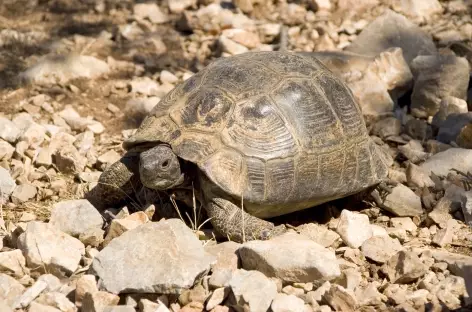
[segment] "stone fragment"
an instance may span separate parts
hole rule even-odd
[[[247,270],[257,270],[269,277],[276,277],[285,282],[309,282],[320,279],[330,280],[340,275],[340,270],[336,260],[335,254],[302,235],[291,232],[289,232],[265,241],[251,241],[244,244],[239,248],[238,252],[241,259],[242,267]]]
[[[91,229],[101,229],[103,225],[104,221],[101,215],[95,207],[86,199],[79,199],[77,200],[70,200],[64,201],[54,204],[49,222],[51,225],[65,233],[77,237]]]
[[[386,296],[378,291],[379,283],[374,281],[374,282],[370,283],[364,288],[358,288],[355,292],[356,298],[360,306],[370,305],[375,306],[375,305],[379,305],[383,302],[385,302],[389,299]]]
[[[361,274],[357,268],[349,268],[343,270],[341,276],[337,278],[334,282],[335,283],[342,286],[343,287],[348,290],[355,291],[357,287],[358,287],[362,280],[362,278]]]
[[[94,258],[91,269],[99,278],[100,288],[118,294],[122,291],[144,293],[178,294],[194,285],[203,276],[207,274],[215,260],[213,256],[204,251],[203,247],[192,231],[179,219],[170,219],[154,223],[146,223],[124,233],[119,237],[113,240]],[[125,247],[132,245],[132,249]]]
[[[2,126],[0,130],[0,138],[10,143],[15,143],[21,134],[21,131],[14,123],[8,119],[3,117],[0,117],[0,123]]]
[[[222,287],[214,290],[213,292],[206,303],[206,309],[209,311],[216,307],[218,305],[222,304],[223,302],[229,294],[230,290],[228,287]]]
[[[16,187],[16,183],[15,182],[11,176],[9,171],[4,168],[0,166],[0,203],[4,203],[14,191]]]
[[[421,203],[421,199],[411,190],[403,184],[399,184],[393,188],[392,193],[388,194],[384,202],[384,206],[383,208],[397,216],[403,217],[408,216],[415,216],[422,215],[423,211]]]
[[[149,19],[152,23],[156,24],[160,24],[168,22],[169,20],[168,16],[160,10],[160,8],[154,3],[139,3],[134,5],[133,9],[134,13],[134,17],[135,16],[141,19]]]
[[[3,161],[7,161],[11,159],[15,150],[15,149],[12,145],[5,141],[1,140],[0,141],[0,161],[5,160]]]
[[[32,302],[29,307],[28,310],[28,312],[62,312],[62,311],[51,306],[46,305],[35,302]]]
[[[21,296],[17,298],[13,304],[13,307],[17,309],[25,308],[44,291],[47,287],[48,286],[46,282],[40,281],[36,281],[32,286],[27,289],[26,290]]]
[[[355,312],[358,305],[357,300],[354,293],[350,290],[348,290],[341,286],[336,284],[332,284],[329,290],[324,296],[324,300],[336,311],[344,311],[348,312],[350,311]]]
[[[0,252],[0,272],[4,273],[11,274],[16,277],[19,278],[23,277],[27,271],[26,266],[26,261],[21,251],[22,250],[17,250],[19,249],[10,251]]]
[[[2,273],[0,273],[0,301],[4,301],[8,306],[12,307],[18,298],[22,295],[25,290],[25,287],[12,277]]]
[[[454,169],[464,172],[472,171],[472,150],[468,149],[456,148],[450,148],[450,149],[437,153],[420,165],[426,172],[433,173],[439,176],[446,176]]]
[[[212,271],[214,272],[218,270],[226,269],[236,271],[239,267],[239,259],[237,251],[241,246],[241,244],[232,241],[228,241],[214,245],[208,245],[204,247],[206,252],[216,257],[216,263],[212,265]]]
[[[336,241],[340,239],[340,235],[324,226],[313,223],[307,223],[298,227],[297,230],[300,234],[305,236],[311,239],[321,246],[325,247],[329,247],[333,245]]]
[[[127,231],[128,231],[148,222],[149,220],[146,214],[141,211],[132,214],[121,219],[117,218],[113,219],[108,229],[108,232],[105,238],[104,243],[105,247],[112,240],[118,237]]]
[[[228,53],[232,55],[236,55],[250,51],[246,47],[230,39],[225,36],[221,35],[218,40],[218,43],[222,51]]]
[[[243,269],[236,271],[230,282],[231,294],[230,300],[232,306],[241,310],[253,312],[266,312],[269,308],[273,300],[277,294],[277,287],[275,283],[260,272],[256,271],[247,271]]]
[[[61,288],[62,284],[60,280],[55,276],[51,274],[43,274],[36,280],[44,282],[48,285],[47,286],[44,292],[53,292],[57,291]]]
[[[91,293],[87,292],[84,296],[82,303],[82,311],[99,312],[104,312],[104,309],[109,306],[113,306],[118,304],[120,299],[119,296],[103,291],[100,291]]]
[[[458,226],[457,221],[453,219],[449,219],[446,224],[446,227],[437,231],[436,235],[433,238],[432,242],[436,245],[443,247],[448,244],[452,243],[453,237],[455,231]]]
[[[95,293],[99,291],[97,285],[97,283],[95,279],[95,276],[90,274],[85,274],[78,279],[76,284],[75,297],[75,304],[77,307],[81,307],[83,299],[86,293],[90,293],[91,294]]]
[[[416,21],[421,22],[425,22],[431,19],[433,16],[443,12],[443,9],[441,5],[438,0],[401,0],[391,0],[392,9]]]
[[[277,294],[271,304],[271,310],[274,312],[305,312],[305,305],[303,300],[293,295],[279,294]]]
[[[378,136],[384,139],[386,139],[391,136],[396,136],[400,135],[401,129],[401,121],[398,119],[394,117],[387,117],[382,119],[375,123],[373,128],[372,131],[373,134]]]
[[[394,254],[403,249],[398,239],[390,238],[390,236],[373,236],[362,244],[361,250],[363,254],[366,258],[370,259],[378,263],[384,263],[390,259]]]
[[[18,248],[22,251],[25,256],[28,267],[41,270],[46,269],[50,271],[62,271],[68,274],[73,273],[78,267],[81,258],[85,253],[85,247],[80,241],[60,231],[48,224],[36,221],[32,221],[27,224],[25,232],[20,235],[18,239]]]
[[[340,215],[339,222],[336,229],[337,232],[341,237],[346,245],[352,248],[357,248],[361,246],[364,242],[372,236],[372,229],[370,225],[368,216],[363,214],[357,213],[352,212],[348,210],[343,210]]]
[[[11,195],[12,202],[16,204],[20,204],[28,201],[32,199],[36,196],[37,192],[37,188],[34,185],[30,184],[21,184],[16,187]]]
[[[407,217],[398,217],[396,218],[391,218],[390,221],[391,226],[398,229],[402,229],[407,231],[413,234],[417,232],[417,227],[413,222],[411,218]]]
[[[382,271],[388,276],[389,280],[393,283],[403,284],[412,282],[423,276],[429,270],[418,257],[417,255],[412,252],[402,250],[390,258],[382,267]]]
[[[412,163],[409,163],[407,167],[406,174],[408,185],[421,188],[428,187],[426,188],[432,187],[436,186],[435,185],[434,181],[430,178],[429,173],[425,171],[420,167]]]

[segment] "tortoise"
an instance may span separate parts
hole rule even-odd
[[[243,241],[243,228],[246,239],[267,239],[286,231],[286,225],[277,226],[265,219],[283,215],[355,194],[381,183],[387,174],[387,165],[382,152],[370,137],[359,106],[349,88],[318,60],[291,52],[249,52],[215,60],[202,70],[178,85],[165,96],[144,119],[134,135],[124,141],[123,146],[127,152],[120,161],[109,167],[100,177],[102,188],[100,198],[107,201],[123,197],[121,193],[105,186],[111,184],[121,187],[124,193],[131,193],[130,180],[141,182],[146,188],[163,191],[177,188],[191,182],[195,184],[201,200],[215,230],[235,241]]]

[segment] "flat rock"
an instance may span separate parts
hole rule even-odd
[[[404,57],[408,64],[419,54],[434,54],[436,50],[435,44],[430,36],[415,24],[402,15],[387,9],[385,13],[378,17],[363,29],[359,35],[346,50],[352,52],[368,55],[376,55],[392,47],[401,47]]]
[[[51,306],[35,302],[32,302],[29,307],[28,310],[28,312],[62,312],[62,311],[58,309]]]
[[[45,268],[51,271],[63,271],[67,274],[71,274],[77,269],[82,256],[85,254],[85,247],[80,241],[76,239],[48,224],[36,221],[32,221],[27,224],[25,232],[20,235],[18,239],[18,247],[25,255],[27,266],[31,268],[36,268],[40,269]]]
[[[291,232],[289,232],[266,241],[251,241],[244,244],[239,248],[238,252],[241,259],[242,267],[247,270],[257,270],[269,277],[276,277],[285,282],[309,282],[320,279],[330,280],[339,276],[341,272],[334,253],[302,235]]]
[[[272,302],[271,306],[271,310],[274,312],[305,312],[305,304],[303,300],[299,298],[294,295],[290,295],[278,293]]]
[[[432,172],[439,176],[447,176],[452,169],[455,169],[464,172],[472,171],[472,149],[455,148],[451,148],[441,152],[439,152],[432,156],[422,164],[419,166],[427,172],[431,173]]]
[[[384,209],[392,213],[397,216],[417,216],[422,215],[423,211],[420,197],[414,193],[411,189],[406,186],[402,184],[398,184],[386,198],[384,202]]]
[[[66,83],[72,79],[81,78],[85,78],[92,79],[109,72],[109,67],[107,63],[92,56],[80,55],[73,55],[46,57],[33,66],[28,69],[19,76],[29,82],[33,82],[39,84],[43,84]]]
[[[203,246],[190,229],[179,219],[170,219],[156,223],[146,223],[126,232],[113,240],[94,258],[91,269],[99,278],[99,283],[103,289],[113,293],[127,292],[146,293],[179,294],[182,290],[190,288],[201,278],[207,274],[215,260],[213,256],[204,251]]]
[[[274,281],[271,280],[262,273],[258,271],[247,271],[242,269],[237,271],[236,271],[230,282],[230,287],[232,291],[230,298],[231,302],[231,305],[248,312],[266,312],[269,308],[273,300],[277,294],[277,287]]]
[[[36,196],[37,192],[37,188],[34,185],[30,184],[21,184],[16,187],[11,195],[12,202],[16,204],[18,204],[23,203],[32,199]]]
[[[364,214],[356,213],[350,211],[345,209],[341,213],[338,224],[336,230],[343,240],[346,245],[352,248],[356,248],[360,247],[363,243],[373,235],[368,216]]]
[[[378,263],[383,263],[387,261],[394,255],[403,248],[398,239],[391,238],[388,236],[373,236],[364,242],[361,247],[361,250],[365,257],[370,259]]]
[[[413,282],[427,273],[428,269],[424,263],[419,259],[417,255],[412,252],[402,250],[397,253],[393,256],[382,266],[382,270],[389,278],[392,283],[396,283],[400,284]]]
[[[86,199],[80,199],[76,200],[69,200],[60,202],[53,205],[49,224],[66,233],[75,237],[77,237],[86,232],[93,229],[101,229],[103,225],[104,221],[101,215],[95,207]]]
[[[19,297],[14,301],[13,307],[17,309],[25,308],[44,291],[47,287],[48,286],[46,282],[42,281],[36,281],[31,287],[27,288],[25,292]]]

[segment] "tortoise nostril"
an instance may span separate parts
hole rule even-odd
[[[168,161],[170,160],[166,160],[162,163],[162,167],[164,168],[168,167],[170,162]]]

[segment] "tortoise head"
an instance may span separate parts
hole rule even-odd
[[[148,188],[156,190],[167,190],[184,182],[184,176],[181,171],[179,159],[175,153],[174,153],[169,145],[165,144],[160,144],[140,153],[139,168],[140,178],[143,185]]]

